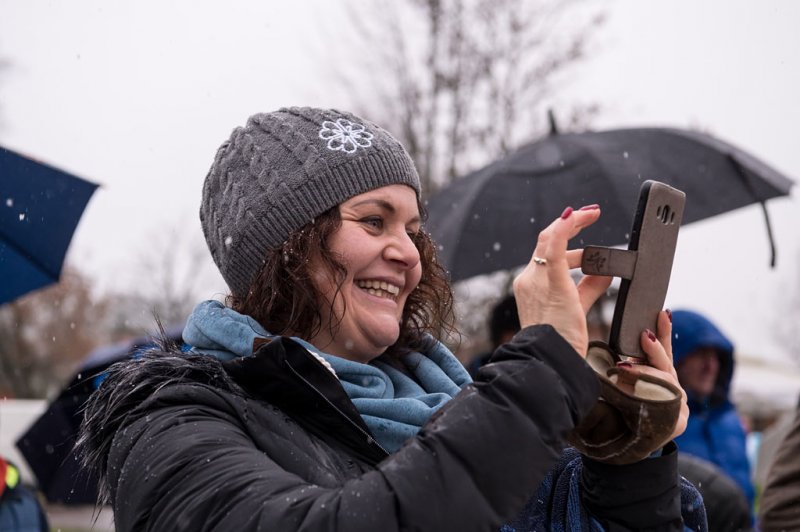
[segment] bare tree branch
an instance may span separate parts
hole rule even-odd
[[[352,21],[369,43],[358,47],[376,60],[366,60],[373,83],[356,87],[363,91],[353,95],[364,114],[389,127],[404,142],[417,165],[425,192],[432,193],[438,188],[543,133],[546,106],[563,74],[586,55],[591,37],[604,20],[603,14],[587,9],[586,3],[549,0],[408,0],[404,2],[378,2],[375,10],[351,10]],[[597,111],[597,106],[569,109],[570,124],[588,124]],[[378,97],[363,97],[364,90]],[[578,12],[575,8],[579,3],[584,9]]]

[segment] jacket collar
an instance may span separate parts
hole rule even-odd
[[[299,424],[325,441],[341,444],[370,464],[376,464],[389,455],[376,441],[337,378],[301,344],[288,337],[272,337],[255,340],[253,356],[234,358],[221,363],[234,381],[252,396],[274,405],[294,418]]]

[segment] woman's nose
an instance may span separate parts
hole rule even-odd
[[[411,236],[404,232],[393,237],[386,247],[384,253],[385,258],[390,261],[402,264],[406,268],[410,269],[416,266],[420,261],[420,254]]]

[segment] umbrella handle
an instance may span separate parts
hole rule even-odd
[[[775,269],[776,263],[776,249],[770,218],[767,209],[765,201],[761,200],[759,202],[764,216],[765,222],[770,248],[770,267]]]
[[[751,195],[760,205],[764,216],[766,227],[770,248],[770,267],[774,268],[776,264],[776,250],[770,218],[766,206],[765,200],[758,195],[747,173],[743,167],[733,155],[729,154],[728,159],[735,168],[745,187]]]

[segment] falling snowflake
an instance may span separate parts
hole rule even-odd
[[[348,153],[353,153],[359,148],[369,148],[372,144],[373,134],[367,131],[363,125],[353,122],[349,120],[340,118],[336,122],[328,121],[324,121],[319,132],[319,137],[327,142],[328,149],[333,150],[339,150]]]

